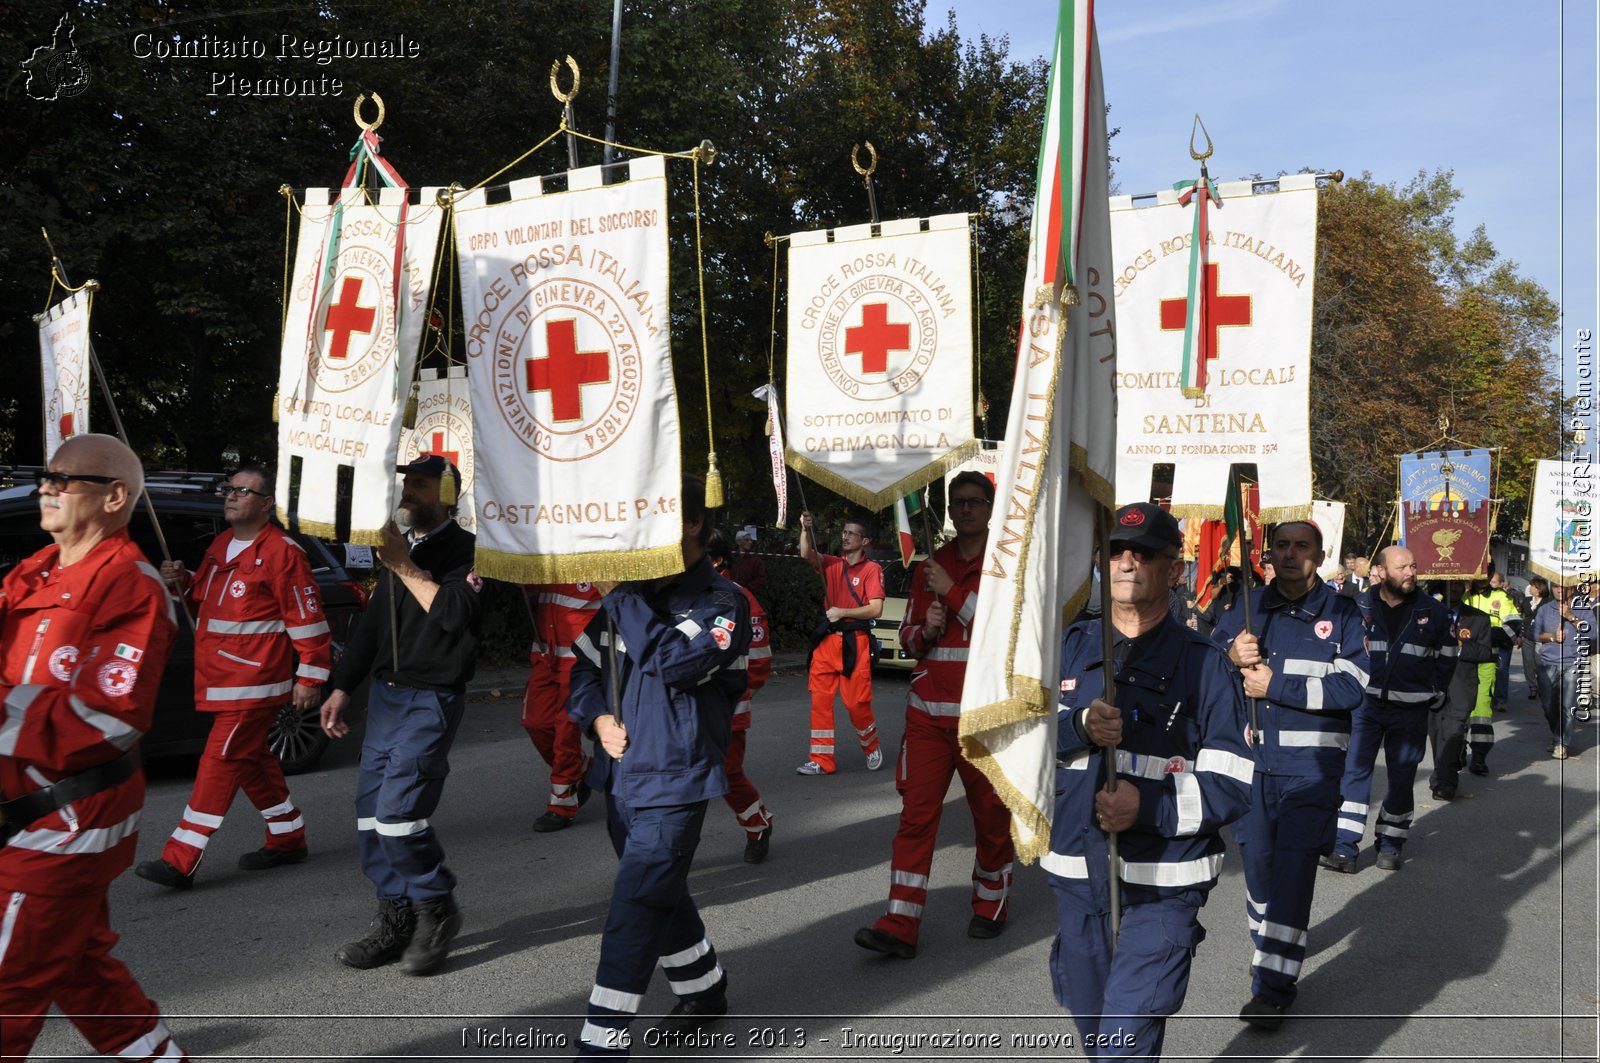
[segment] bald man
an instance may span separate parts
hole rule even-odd
[[[109,954],[118,939],[109,926],[108,886],[133,860],[145,787],[137,744],[150,723],[160,681],[176,631],[176,613],[157,573],[125,531],[143,486],[142,468],[133,452],[111,436],[85,435],[67,439],[38,477],[41,526],[55,542],[13,568],[0,589],[0,791],[5,797],[0,833],[0,1010],[0,1056],[27,1056],[52,1003],[60,1007],[98,1053],[126,1060],[186,1058],[169,1036],[157,1008],[124,965]]]

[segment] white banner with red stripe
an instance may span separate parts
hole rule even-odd
[[[455,228],[460,267],[476,448],[477,572],[518,584],[654,578],[682,571],[680,431],[671,362],[666,173],[662,157],[629,161],[626,180],[605,186],[600,166],[567,172],[565,191],[546,191],[539,177],[511,183],[508,201],[490,204],[483,189],[457,200]]]
[[[790,238],[787,403],[787,460],[791,467],[865,507],[880,510],[962,460],[973,450],[971,261],[968,214],[955,214],[793,234]]]
[[[89,343],[91,294],[88,290],[72,294],[37,318],[42,365],[44,424],[44,455],[47,460],[67,437],[89,432],[90,376]]]
[[[774,527],[781,531],[786,528],[788,499],[787,486],[787,469],[784,458],[785,446],[777,392],[774,386],[767,384],[756,389],[752,396],[768,404],[769,454],[771,461],[771,471],[777,506],[777,512]]]
[[[473,493],[475,462],[472,431],[472,407],[466,368],[462,366],[452,366],[443,378],[436,369],[421,370],[417,387],[417,403],[414,427],[403,432],[399,464],[408,464],[420,455],[438,454],[454,464],[461,474],[461,489],[453,503],[457,508],[456,521],[466,530],[476,532],[476,518]]]
[[[421,188],[418,203],[408,203],[405,188],[382,188],[374,205],[365,189],[307,190],[290,282],[288,314],[282,341],[278,394],[279,454],[276,497],[281,520],[293,513],[299,530],[332,539],[337,533],[339,467],[353,468],[348,540],[360,544],[379,545],[396,501],[396,467],[403,409],[414,376],[443,213],[436,201],[437,189]],[[398,278],[395,274],[397,247],[403,256]]]

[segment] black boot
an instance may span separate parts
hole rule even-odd
[[[442,898],[414,905],[416,916],[415,932],[404,952],[401,968],[405,974],[424,975],[434,972],[448,956],[449,947],[462,927],[462,915],[451,894]]]
[[[343,945],[336,954],[338,961],[348,966],[360,969],[368,969],[392,963],[401,958],[412,938],[417,925],[417,916],[411,905],[380,899],[377,913],[365,938]]]

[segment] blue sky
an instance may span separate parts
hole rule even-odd
[[[1186,144],[1196,109],[1217,145],[1210,172],[1219,180],[1311,166],[1404,183],[1420,170],[1451,169],[1464,196],[1455,212],[1458,233],[1483,223],[1497,249],[1564,302],[1568,381],[1573,375],[1572,339],[1577,329],[1596,327],[1596,6],[1592,0],[1532,0],[1516,6],[1482,0],[1355,0],[1334,6],[1291,0],[1216,0],[1200,5],[1153,0],[1102,0],[1096,6],[1110,119],[1122,132],[1113,142],[1120,192],[1145,194],[1194,175]],[[963,37],[1009,35],[1013,56],[1044,55],[1052,44],[1057,4],[1052,0],[928,0],[927,22],[937,26],[953,8]]]

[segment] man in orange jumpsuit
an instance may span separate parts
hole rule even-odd
[[[142,467],[133,452],[109,435],[69,437],[38,476],[41,526],[56,542],[15,566],[0,589],[0,829],[0,1016],[0,1057],[26,1057],[52,1004],[59,1005],[97,1052],[129,1061],[187,1058],[171,1040],[158,1009],[123,964],[109,955],[117,940],[109,921],[108,886],[133,860],[145,788],[137,742],[150,725],[160,681],[174,639],[176,613],[157,573],[125,531],[143,487]]]
[[[268,741],[271,728],[286,699],[300,713],[316,710],[331,669],[331,635],[309,561],[299,542],[271,523],[273,478],[262,468],[248,467],[239,469],[220,490],[229,529],[211,544],[196,574],[174,560],[161,564],[162,578],[196,605],[195,708],[215,716],[189,801],[160,858],[139,863],[134,872],[142,878],[176,889],[189,889],[209,842],[240,788],[265,820],[265,846],[238,859],[241,870],[263,870],[306,860],[304,818],[292,800],[280,764]]]
[[[589,786],[582,780],[590,761],[583,751],[582,734],[566,713],[574,657],[573,644],[593,617],[602,596],[591,583],[546,584],[527,590],[533,609],[535,634],[530,654],[531,671],[524,698],[522,724],[545,763],[551,767],[547,810],[534,821],[533,831],[554,833],[573,824],[580,805],[589,798]]]
[[[746,863],[762,863],[768,854],[772,827],[772,814],[762,801],[759,792],[746,775],[743,768],[747,733],[752,721],[751,710],[753,695],[771,677],[772,665],[769,622],[753,591],[735,581],[749,601],[751,620],[751,639],[747,659],[747,687],[734,711],[731,737],[724,763],[729,785],[725,800],[748,836],[743,858]],[[730,558],[725,537],[721,531],[714,530],[706,543],[706,553],[718,575],[732,581],[728,568]]]
[[[800,555],[822,575],[825,592],[825,623],[819,626],[820,638],[813,647],[809,672],[809,688],[812,700],[810,758],[796,769],[798,774],[815,776],[835,773],[834,736],[834,693],[840,694],[855,728],[870,771],[881,768],[883,759],[872,709],[871,650],[871,622],[881,616],[885,594],[881,566],[865,557],[872,540],[869,527],[862,519],[847,520],[842,531],[842,557],[821,553],[815,546],[812,516],[807,512],[801,516]]]
[[[901,646],[919,660],[909,688],[905,728],[895,781],[904,802],[891,857],[891,879],[887,912],[872,926],[858,930],[854,941],[863,948],[907,959],[915,956],[941,813],[953,774],[960,774],[973,818],[976,850],[972,874],[970,938],[994,938],[1004,929],[1015,854],[1010,832],[1010,814],[983,773],[962,756],[959,741],[960,704],[994,493],[993,484],[983,474],[967,470],[950,481],[948,509],[958,536],[921,565],[900,631]]]

